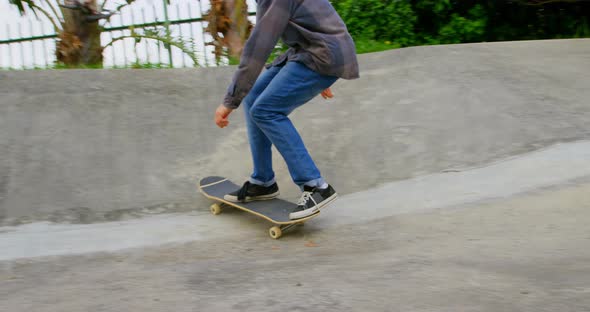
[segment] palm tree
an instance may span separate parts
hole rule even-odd
[[[59,11],[49,0],[9,0],[11,4],[17,6],[21,14],[25,14],[27,6],[34,14],[41,13],[51,22],[58,37],[55,51],[58,62],[70,67],[76,67],[81,65],[94,66],[102,66],[103,59],[100,38],[100,33],[99,20],[110,17],[113,12],[98,12],[96,0],[85,0],[81,2],[77,0],[64,0],[59,6]],[[39,3],[44,3],[49,7],[49,11],[43,8]]]

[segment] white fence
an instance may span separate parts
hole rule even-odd
[[[104,67],[129,67],[135,65],[143,67],[179,67],[212,66],[216,65],[213,47],[205,44],[213,39],[203,31],[208,24],[203,19],[203,14],[209,10],[210,5],[208,0],[172,0],[168,6],[161,0],[139,0],[121,9],[119,13],[110,17],[109,21],[102,21],[101,25],[104,29],[101,35],[101,45],[107,46],[103,52]],[[5,2],[0,6],[3,21],[7,22],[4,28],[0,27],[0,68],[10,69],[55,68],[55,45],[56,35],[52,25],[46,17],[40,14],[36,16],[30,12],[21,17],[15,7]],[[174,40],[182,40],[195,54],[198,65],[190,57],[175,46],[165,46],[161,41],[146,39],[136,42],[134,38],[117,40],[111,45],[107,45],[115,38],[131,35],[130,25],[138,32],[144,29],[163,28],[166,23]],[[256,4],[254,0],[248,0],[249,11],[254,13]],[[105,8],[113,10],[122,3],[107,3]],[[254,23],[254,16],[249,17]]]

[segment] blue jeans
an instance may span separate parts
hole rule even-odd
[[[267,186],[272,185],[275,181],[275,176],[272,165],[272,156],[271,147],[273,143],[286,162],[292,179],[298,185],[321,186],[324,182],[319,171],[308,152],[298,132],[288,117],[291,112],[313,98],[332,85],[339,78],[332,76],[322,75],[297,62],[288,62],[283,67],[274,66],[270,68],[260,75],[250,92],[243,101],[249,140],[253,161],[253,172],[250,179],[251,183]]]

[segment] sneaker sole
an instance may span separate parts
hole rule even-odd
[[[320,203],[320,204],[302,211],[297,212],[288,214],[291,220],[295,220],[304,218],[318,212],[320,210],[338,198],[338,194],[334,192],[334,194]]]
[[[292,213],[289,214],[289,218],[292,220],[302,219],[311,215],[318,212],[319,210],[320,209],[316,206],[312,207],[305,210],[304,210]]]
[[[223,199],[233,203],[247,203],[255,201],[260,201],[271,200],[277,198],[280,194],[281,193],[277,191],[277,192],[271,194],[263,195],[255,197],[246,197],[244,201],[238,201],[237,196],[225,195]]]
[[[323,201],[317,206],[319,210],[323,208],[334,201],[338,198],[338,193],[334,193],[334,194]]]

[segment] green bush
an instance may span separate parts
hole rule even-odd
[[[392,42],[394,46],[406,46],[414,44],[415,39],[414,30],[414,25],[416,21],[416,16],[412,9],[411,5],[408,1],[392,0],[336,0],[332,2],[334,6],[347,25],[349,31],[355,40],[366,41],[372,40],[380,42]]]
[[[392,48],[426,44],[442,44],[491,41],[590,37],[590,1],[575,1],[548,3],[541,5],[528,5],[521,1],[442,0],[333,0],[332,3],[345,22],[357,45],[358,53],[378,51]]]
[[[486,13],[482,6],[477,5],[469,10],[467,18],[455,13],[452,14],[449,22],[441,27],[438,33],[440,42],[443,43],[453,43],[474,42],[483,40],[484,38],[487,22]]]

